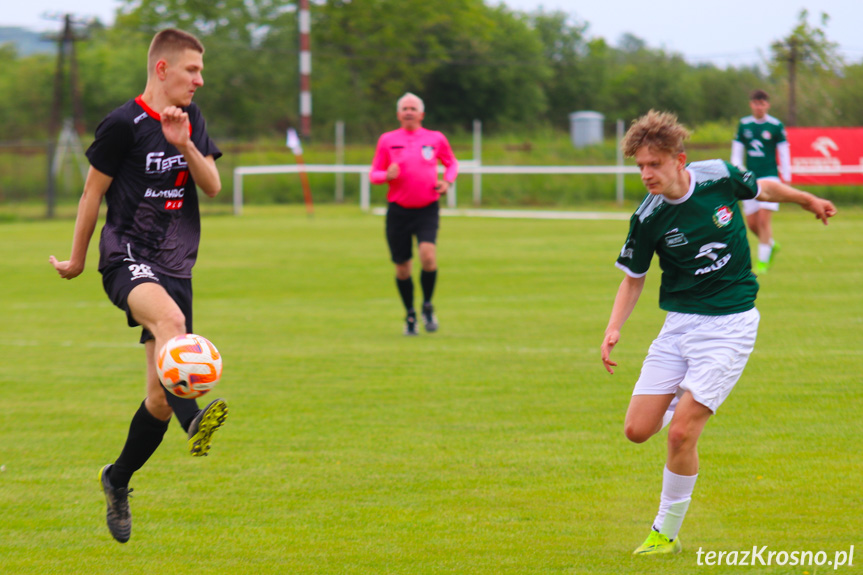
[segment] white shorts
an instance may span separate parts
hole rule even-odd
[[[779,211],[779,202],[767,202],[756,199],[751,199],[749,200],[743,200],[742,204],[744,215],[747,216],[754,214],[761,210],[775,211]],[[777,181],[781,181],[780,178],[771,176],[770,177],[758,178],[760,179]]]
[[[756,308],[741,313],[721,316],[710,316],[669,312],[660,333],[651,345],[643,364],[640,376],[634,388],[633,395],[655,395],[674,394],[679,397],[684,391],[689,391],[695,400],[715,412],[727,397],[741,376],[755,343],[760,315]]]
[[[742,206],[745,217],[762,210],[766,210],[775,212],[779,210],[779,202],[765,202],[755,199],[751,200],[742,200]]]

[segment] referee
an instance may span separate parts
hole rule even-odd
[[[396,284],[406,312],[404,335],[417,335],[417,316],[414,306],[414,287],[412,279],[413,236],[417,237],[417,245],[422,269],[420,279],[423,295],[422,318],[427,333],[439,329],[432,302],[437,276],[436,240],[439,224],[439,199],[456,179],[458,164],[447,139],[442,133],[422,128],[424,105],[420,97],[407,92],[397,101],[397,116],[402,128],[385,133],[379,138],[370,173],[370,181],[374,184],[388,184],[388,208],[386,220],[386,235],[396,274]],[[443,178],[439,180],[437,170],[439,160],[446,168]]]

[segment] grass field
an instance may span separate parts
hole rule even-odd
[[[773,225],[784,248],[777,266],[761,281],[759,342],[741,381],[706,430],[700,445],[702,470],[683,530],[684,553],[671,559],[632,558],[630,553],[645,537],[658,503],[665,448],[663,434],[642,445],[629,444],[622,434],[623,415],[644,355],[664,316],[657,306],[658,268],[651,271],[644,294],[614,354],[620,365],[614,377],[604,373],[598,348],[621,274],[612,265],[628,228],[623,221],[550,221],[444,218],[440,236],[437,305],[442,331],[406,339],[380,217],[329,205],[307,219],[301,207],[247,208],[243,217],[207,216],[195,284],[195,330],[213,340],[225,356],[225,373],[216,395],[227,397],[232,412],[207,459],[191,458],[175,421],[153,459],[132,480],[133,537],[128,544],[115,543],[106,528],[97,471],[119,454],[129,422],[143,395],[143,354],[136,335],[102,292],[94,240],[86,273],[72,282],[61,281],[46,260],[51,253],[66,259],[71,244],[72,220],[0,223],[0,572],[14,574],[415,574],[828,573],[832,566],[699,567],[696,551],[745,551],[761,545],[776,551],[857,551],[854,563],[835,572],[860,573],[863,560],[861,329],[863,325],[860,254],[863,210],[847,208],[825,228],[796,207],[782,208]]]

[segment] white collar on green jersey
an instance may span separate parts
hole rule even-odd
[[[673,200],[663,196],[663,201],[672,205],[678,205],[683,203],[687,201],[692,195],[694,191],[696,183],[696,177],[693,171],[687,166],[686,170],[689,175],[690,179],[690,183],[689,188],[686,194],[680,198]]]

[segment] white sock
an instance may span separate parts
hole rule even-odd
[[[772,251],[772,240],[770,244],[765,244],[759,243],[758,248],[758,257],[760,262],[765,263],[769,262]]]
[[[678,534],[689,505],[697,478],[697,474],[692,476],[684,476],[675,474],[665,467],[663,477],[663,486],[660,503],[659,510],[653,524],[654,528],[672,540],[676,538]]]

